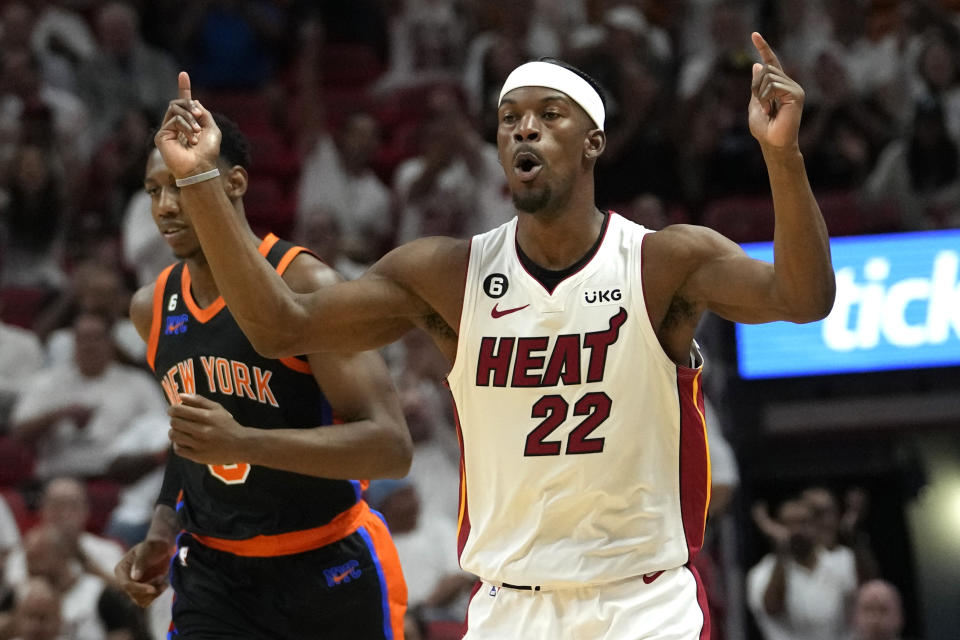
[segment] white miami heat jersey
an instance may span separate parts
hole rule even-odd
[[[447,380],[454,398],[462,451],[458,549],[462,568],[490,582],[558,587],[602,583],[685,565],[701,546],[709,494],[709,468],[699,368],[678,367],[661,348],[646,311],[641,274],[642,237],[649,231],[611,212],[598,252],[584,267],[561,282],[551,294],[521,265],[516,248],[516,219],[472,239],[456,359]]]

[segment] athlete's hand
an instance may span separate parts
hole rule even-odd
[[[114,575],[119,585],[135,603],[142,607],[146,607],[164,591],[168,585],[167,575],[172,554],[172,547],[164,541],[147,539],[129,549],[114,569]]]
[[[763,62],[754,64],[753,69],[751,96],[749,107],[749,124],[752,135],[759,141],[762,147],[777,149],[794,149],[798,147],[798,134],[805,94],[800,85],[786,75],[779,60],[769,45],[759,33],[753,32],[752,40]]]
[[[178,77],[178,99],[170,101],[161,126],[154,138],[155,143],[163,158],[164,162],[176,178],[182,178],[215,168],[220,151],[221,133],[211,114],[197,101],[192,98],[189,74],[181,71]]]
[[[202,396],[191,394],[180,394],[180,403],[169,407],[168,412],[171,418],[169,437],[177,454],[195,462],[206,464],[233,464],[245,461],[242,446],[247,428],[236,422],[228,411],[220,404]]]

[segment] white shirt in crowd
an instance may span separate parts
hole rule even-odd
[[[817,562],[813,569],[808,569],[791,560],[787,560],[786,573],[787,581],[785,611],[778,616],[771,616],[764,610],[763,597],[776,563],[776,556],[770,553],[749,571],[747,577],[747,599],[749,607],[765,640],[834,640],[845,637],[847,629],[847,607],[857,587],[856,571],[852,553],[848,555],[840,551],[829,552],[820,548],[817,552]]]

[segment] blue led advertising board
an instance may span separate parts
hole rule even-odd
[[[831,240],[832,256],[836,274],[837,294],[832,313],[822,321],[801,325],[782,322],[759,325],[736,325],[736,335],[739,373],[745,379],[773,378],[934,367],[960,366],[960,229],[868,236],[837,237]],[[767,261],[773,261],[773,243],[751,243],[742,246],[750,256]]]

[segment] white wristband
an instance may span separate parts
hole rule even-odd
[[[220,175],[219,168],[214,168],[212,169],[198,174],[176,179],[175,182],[177,187],[183,187],[191,185],[216,178]]]

